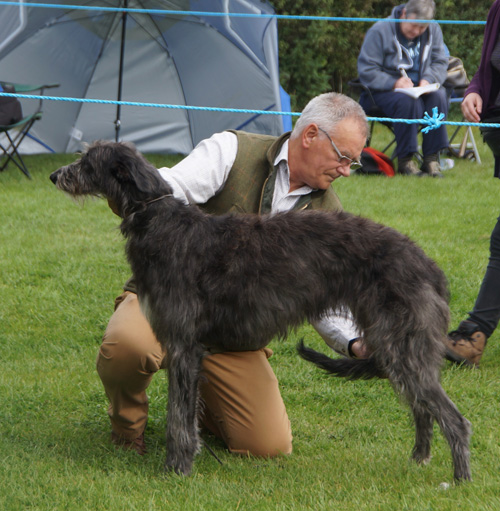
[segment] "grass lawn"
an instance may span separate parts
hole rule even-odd
[[[473,483],[453,486],[450,450],[436,426],[432,462],[423,468],[409,461],[414,432],[407,409],[397,400],[387,381],[348,382],[330,378],[297,357],[293,346],[301,336],[316,349],[329,350],[307,324],[284,343],[273,342],[272,364],[277,374],[294,432],[294,452],[290,457],[267,460],[232,456],[213,438],[205,439],[225,464],[221,467],[205,448],[196,459],[192,477],[163,476],[166,385],[165,374],[157,374],[150,388],[150,416],[146,434],[149,450],[145,457],[115,450],[109,440],[110,428],[106,413],[107,402],[94,366],[101,335],[112,312],[113,300],[129,275],[117,219],[102,200],[89,200],[80,207],[56,189],[48,179],[50,172],[75,158],[70,154],[26,157],[34,180],[28,180],[13,166],[0,175],[0,345],[3,368],[0,374],[0,509],[5,510],[305,510],[498,510],[500,506],[500,346],[498,332],[491,337],[479,371],[444,365],[443,386],[474,427],[471,445]],[[499,181],[492,179],[493,158],[476,133],[483,164],[456,159],[454,168],[445,172],[445,179],[354,176],[334,184],[346,210],[381,221],[411,236],[440,264],[449,279],[453,328],[472,307],[487,263],[489,236],[498,215]],[[155,166],[171,166],[179,158],[170,156],[151,156]],[[440,482],[452,483],[447,491],[440,488]]]

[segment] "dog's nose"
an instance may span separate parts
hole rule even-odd
[[[59,172],[60,174],[60,169],[58,169],[58,170],[52,173],[51,172],[50,179],[55,185],[57,182]]]

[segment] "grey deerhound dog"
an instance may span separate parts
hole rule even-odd
[[[448,295],[445,277],[436,264],[416,245],[397,231],[351,214],[315,211],[291,212],[271,216],[241,215],[211,216],[174,198],[170,187],[151,164],[130,144],[96,141],[77,161],[54,172],[50,177],[58,188],[74,196],[92,195],[107,198],[115,204],[122,218],[121,231],[127,240],[126,251],[136,281],[140,304],[157,338],[167,352],[169,392],[166,435],[167,447],[166,469],[188,475],[200,444],[197,422],[198,408],[198,385],[203,357],[208,347],[224,351],[258,350],[268,344],[274,336],[286,337],[289,329],[301,325],[304,320],[318,319],[328,311],[349,307],[363,333],[364,341],[372,354],[368,360],[332,359],[300,345],[299,354],[335,375],[353,379],[386,376],[396,391],[406,399],[413,413],[416,429],[413,457],[419,463],[429,462],[433,420],[437,421],[451,447],[456,480],[470,480],[469,447],[470,426],[440,385],[440,369],[445,349],[443,340],[448,330]]]

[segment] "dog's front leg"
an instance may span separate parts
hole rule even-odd
[[[200,449],[200,443],[197,420],[198,386],[204,349],[199,344],[186,342],[167,347],[169,389],[167,413],[167,428],[166,432],[167,454],[165,467],[167,471],[174,471],[179,474],[188,475],[191,471],[194,457]]]

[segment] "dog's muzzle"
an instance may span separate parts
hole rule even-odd
[[[54,183],[52,184],[57,184],[58,177],[61,172],[61,169],[59,169],[50,174],[50,180]]]

